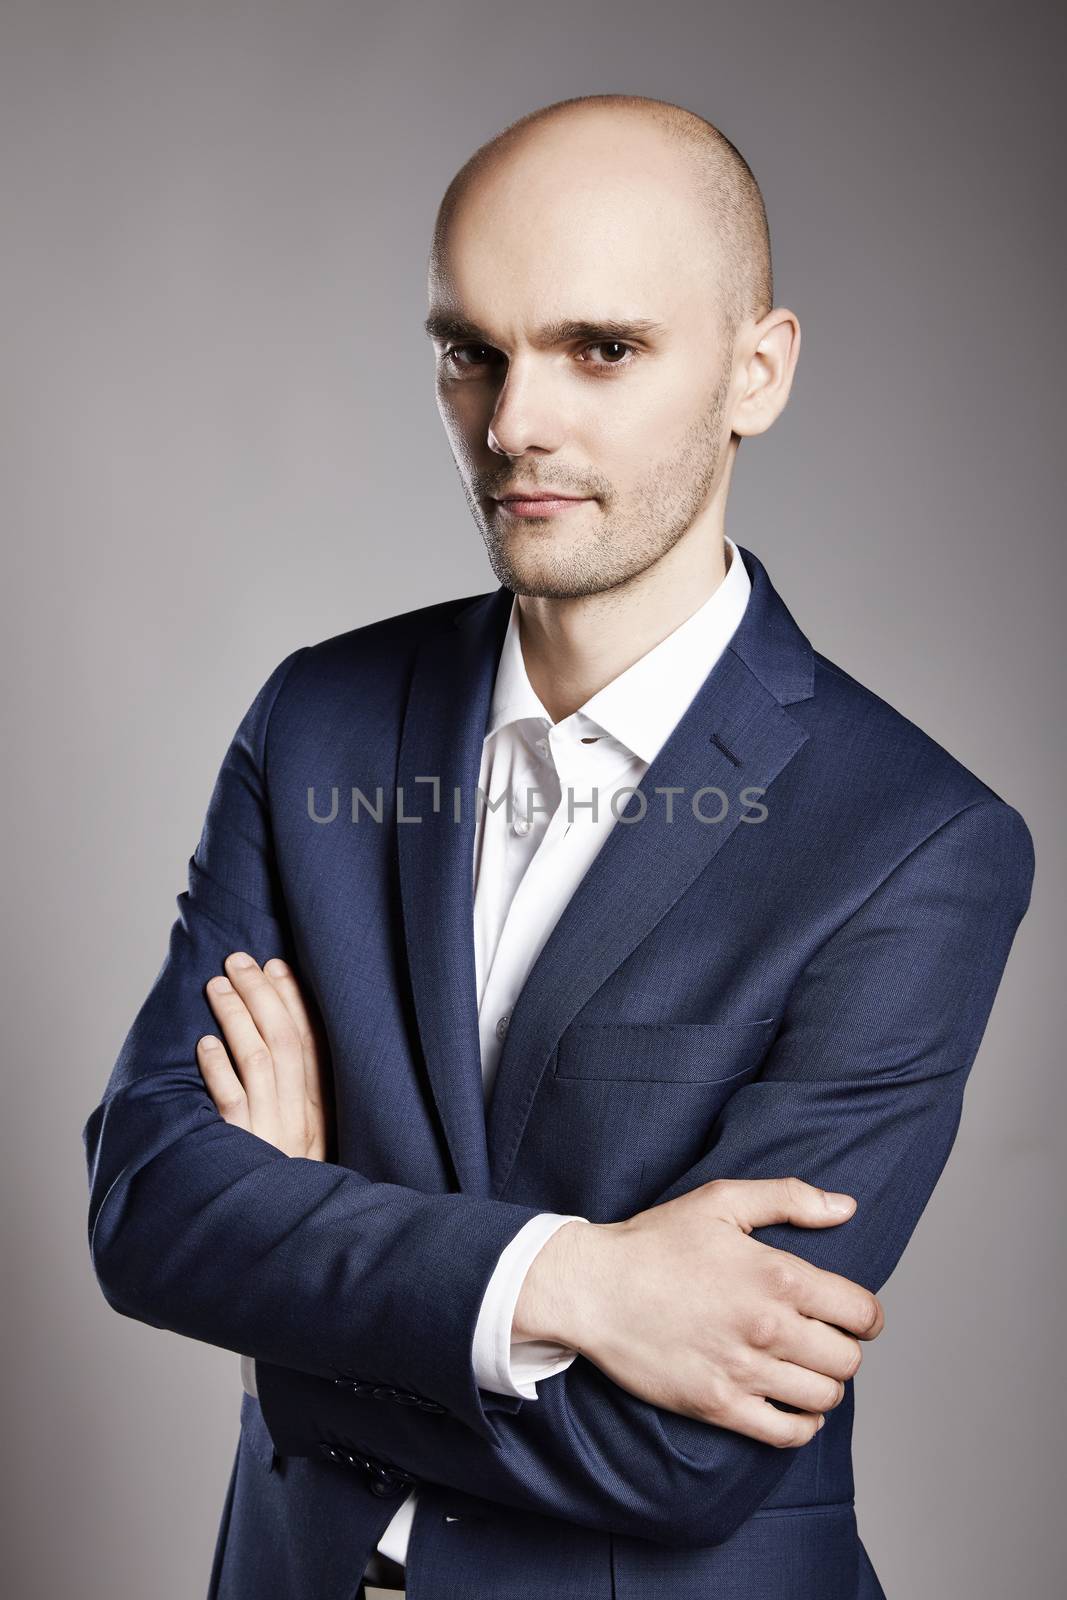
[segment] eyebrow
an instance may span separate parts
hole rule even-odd
[[[539,348],[579,340],[592,342],[598,340],[622,341],[664,334],[667,330],[664,324],[651,319],[566,319],[543,325],[534,331],[532,343]],[[454,342],[475,342],[495,347],[492,337],[476,324],[464,318],[442,311],[430,313],[423,325],[430,339]]]

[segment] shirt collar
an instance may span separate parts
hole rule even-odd
[[[591,721],[649,765],[718,660],[740,622],[750,595],[751,581],[736,545],[726,536],[729,565],[726,576],[710,597],[684,622],[590,698],[573,714],[582,732]],[[485,737],[489,738],[505,726],[525,718],[535,718],[551,728],[552,720],[529,681],[521,649],[518,599],[515,595],[500,655]]]

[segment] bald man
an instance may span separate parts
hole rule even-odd
[[[1033,847],[1021,814],[899,713],[811,648],[755,555],[725,535],[725,508],[740,440],[766,431],[787,404],[801,342],[797,316],[774,302],[766,215],[757,182],[733,144],[691,111],[640,97],[604,95],[562,102],[524,117],[474,154],[445,192],[429,252],[429,316],[440,417],[498,588],[397,615],[295,651],[276,667],[244,717],[220,771],[163,966],[87,1127],[93,1262],[105,1296],[119,1312],[242,1353],[241,1428],[209,1586],[215,1600],[337,1600],[404,1592],[412,1600],[871,1600],[883,1593],[857,1530],[850,1448],[855,1372],[885,1319],[878,1299],[949,1156],[971,1067],[1031,888]]]

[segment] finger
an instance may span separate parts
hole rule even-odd
[[[311,1011],[290,967],[281,958],[272,958],[263,968],[286,1007],[300,1038],[305,1068],[305,1091],[310,1102],[319,1111],[328,1097],[329,1084],[326,1068],[327,1045],[319,1014]]]
[[[241,996],[226,976],[215,976],[208,982],[206,990],[208,1000],[229,1051],[237,1075],[246,1093],[252,1132],[279,1146],[282,1128],[274,1068],[270,1052]]]
[[[251,1131],[248,1103],[243,1087],[220,1041],[212,1035],[205,1035],[197,1042],[196,1051],[199,1070],[209,1094],[223,1119],[232,1125]]]
[[[272,1062],[279,1113],[288,1149],[294,1140],[299,1144],[307,1125],[307,1113],[303,1051],[297,1029],[274,985],[255,961],[244,952],[234,952],[226,958],[225,965],[228,976],[247,1007],[255,1028],[265,1044]]]
[[[749,1386],[756,1397],[785,1402],[806,1413],[819,1414],[835,1408],[845,1396],[845,1383],[821,1373],[789,1361],[768,1359],[757,1364],[754,1377]]]
[[[845,1332],[838,1325],[831,1325],[803,1314],[790,1311],[773,1319],[768,1334],[760,1341],[762,1354],[823,1376],[830,1382],[844,1382],[855,1376],[862,1361],[862,1348],[857,1338]],[[752,1389],[765,1393],[757,1384]],[[810,1406],[806,1409],[826,1409]]]
[[[863,1339],[875,1339],[884,1327],[884,1311],[877,1297],[861,1285],[842,1275],[817,1267],[791,1252],[774,1249],[773,1253],[777,1260],[768,1260],[766,1286],[802,1314],[836,1326]]]
[[[752,1396],[742,1396],[730,1409],[729,1415],[721,1426],[780,1448],[800,1446],[809,1442],[822,1425],[824,1419],[821,1414],[804,1411],[788,1412],[780,1410],[768,1400]]]

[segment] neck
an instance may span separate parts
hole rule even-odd
[[[564,599],[518,596],[520,639],[528,680],[555,723],[563,719],[653,648],[691,616],[718,588],[728,572],[724,535],[721,530],[690,547],[686,536],[650,567],[620,585],[596,594]]]

